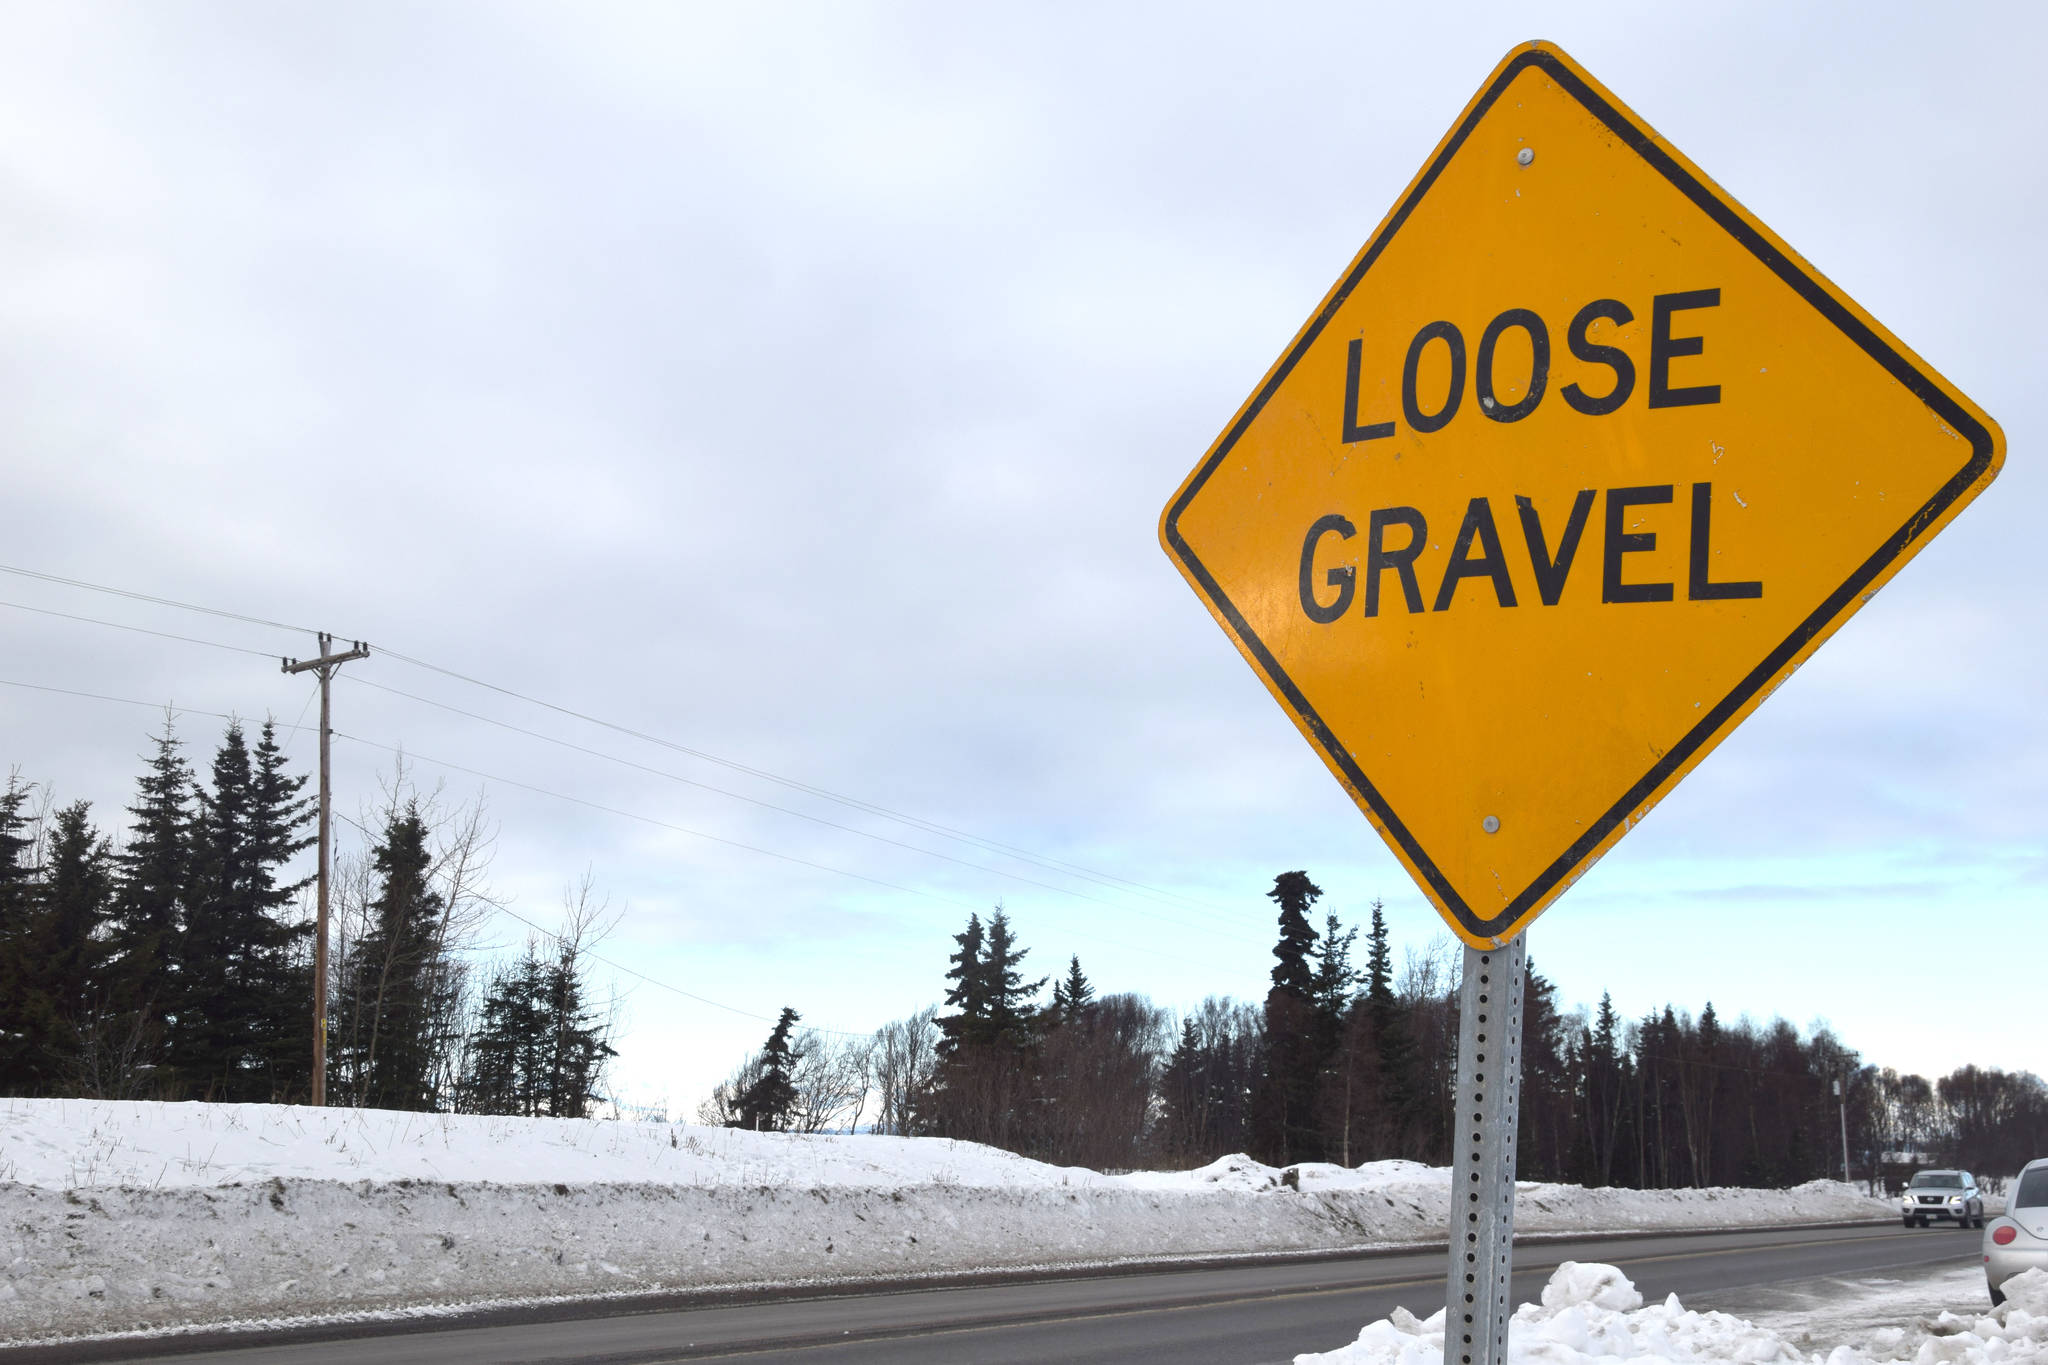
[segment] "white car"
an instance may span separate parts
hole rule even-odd
[[[2048,1157],[2030,1161],[2013,1182],[2006,1215],[1991,1220],[1981,1241],[1991,1302],[1995,1307],[2005,1301],[2000,1286],[2008,1279],[2034,1267],[2048,1269]]]
[[[1948,1169],[1918,1171],[1913,1177],[1901,1196],[1901,1215],[1903,1225],[1925,1227],[1931,1221],[1953,1221],[1963,1227],[1984,1227],[1984,1206],[1977,1184],[1970,1172]]]

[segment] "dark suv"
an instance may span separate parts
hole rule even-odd
[[[1924,1227],[1931,1221],[1953,1221],[1964,1227],[1984,1227],[1984,1206],[1977,1182],[1969,1172],[1954,1170],[1923,1170],[1914,1175],[1902,1195],[1901,1212],[1903,1225]]]

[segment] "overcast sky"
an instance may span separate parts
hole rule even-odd
[[[1347,922],[1383,896],[1397,940],[1420,949],[1442,925],[1169,564],[1154,538],[1160,509],[1504,52],[1525,38],[1552,38],[2005,427],[2011,454],[2002,478],[1531,930],[1531,951],[1564,1000],[1827,1021],[1870,1061],[1935,1074],[1966,1062],[2048,1072],[2035,942],[2048,904],[2048,688],[2041,599],[2044,133],[2034,61],[2048,34],[2039,6],[1240,7],[4,4],[0,25],[0,562],[370,641],[335,690],[337,805],[362,811],[400,745],[450,803],[483,795],[500,830],[492,883],[520,915],[553,925],[564,887],[587,869],[623,915],[603,954],[740,1015],[625,977],[620,1095],[686,1112],[790,1004],[815,1025],[862,1032],[938,998],[951,932],[1000,899],[1043,972],[1077,952],[1096,985],[1186,1007],[1207,993],[1264,994],[1276,872],[1305,868]],[[177,706],[195,764],[210,757],[223,712],[310,726],[311,684],[268,659],[21,611],[36,606],[278,654],[312,654],[311,637],[0,574],[0,679]],[[115,821],[158,718],[145,708],[0,686],[0,759]],[[739,765],[654,746],[386,656],[389,649]],[[778,784],[778,776],[1088,871],[1055,870]],[[637,770],[369,687],[375,683],[644,765]],[[510,950],[527,931],[500,919],[488,941]]]

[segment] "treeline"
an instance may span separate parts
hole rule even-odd
[[[1380,904],[1356,927],[1325,913],[1319,931],[1310,918],[1322,890],[1300,871],[1280,875],[1269,892],[1279,920],[1271,987],[1258,1005],[1213,997],[1177,1018],[1137,994],[1098,994],[1075,957],[1057,977],[1029,978],[1007,913],[970,917],[947,960],[945,1001],[858,1040],[798,1031],[796,1011],[786,1008],[766,1043],[698,1111],[703,1122],[806,1131],[849,1129],[978,1140],[1052,1162],[1108,1169],[1197,1165],[1239,1151],[1274,1165],[1401,1158],[1448,1165],[1458,1012],[1456,945],[1442,937],[1396,966]],[[1806,1037],[1784,1019],[1723,1021],[1708,1002],[1696,1017],[1670,1006],[1625,1020],[1605,994],[1596,1010],[1560,1013],[1554,987],[1531,963],[1525,987],[1519,1165],[1522,1178],[1652,1188],[1722,1185],[1777,1187],[1841,1174],[1845,1131],[1852,1178],[1876,1182],[1910,1166],[1952,1162],[1996,1177],[2048,1149],[2048,1089],[2037,1076],[1965,1067],[1935,1082],[1869,1066],[1825,1029]]]
[[[1008,914],[971,915],[944,960],[944,1000],[865,1037],[817,1033],[785,1007],[764,1042],[698,1110],[704,1122],[808,1132],[858,1128],[986,1142],[1057,1163],[1109,1169],[1197,1165],[1240,1150],[1275,1165],[1402,1158],[1447,1164],[1457,1031],[1456,946],[1444,936],[1396,963],[1380,904],[1355,926],[1314,910],[1323,893],[1304,872],[1286,872],[1268,891],[1278,918],[1270,988],[1258,1003],[1212,997],[1178,1016],[1137,994],[1099,993],[1074,956],[1060,973],[1032,977]],[[0,793],[0,1094],[135,1099],[300,1102],[310,1097],[313,970],[307,864],[314,805],[267,722],[255,735],[230,721],[203,777],[191,769],[169,724],[153,741],[116,839],[94,823],[92,808],[13,775]],[[1995,1178],[2048,1149],[2048,1089],[2036,1075],[1966,1067],[1933,1081],[1866,1064],[1830,1033],[1667,1007],[1625,1020],[1604,994],[1597,1009],[1566,1014],[1532,960],[1525,988],[1519,1166],[1525,1178],[1624,1186],[1785,1185],[1841,1173],[1845,1132],[1852,1176],[1873,1181],[1914,1165],[1954,1163]],[[401,769],[355,827],[360,849],[336,861],[326,1021],[330,1104],[538,1116],[586,1116],[604,1091],[612,1019],[591,993],[588,952],[609,926],[588,877],[570,893],[560,934],[531,936],[518,956],[491,958],[477,940],[497,905],[486,882],[493,837],[480,803],[453,809],[411,787]]]
[[[314,804],[266,721],[252,747],[240,722],[229,722],[205,778],[193,772],[169,723],[154,739],[118,841],[96,827],[88,801],[56,805],[47,788],[11,775],[0,799],[0,1094],[124,1099],[303,1102],[311,1096],[314,977],[309,877],[295,874],[313,841]],[[594,1104],[611,1051],[609,1019],[591,999],[583,953],[604,928],[587,879],[572,896],[561,935],[530,939],[518,959],[487,963],[475,936],[494,903],[483,880],[492,841],[480,804],[452,811],[410,789],[402,770],[360,828],[368,847],[338,861],[333,886],[326,1028],[329,1102],[417,1110],[582,1116]]]

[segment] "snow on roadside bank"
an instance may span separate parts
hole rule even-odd
[[[1913,1333],[1895,1329],[1875,1356],[1841,1345],[1823,1355],[1804,1352],[1772,1331],[1724,1313],[1686,1311],[1674,1293],[1661,1304],[1646,1307],[1632,1283],[1614,1266],[1566,1262],[1559,1266],[1536,1303],[1519,1306],[1510,1323],[1508,1361],[1546,1365],[1613,1365],[1617,1362],[1783,1362],[1787,1365],[1878,1365],[1882,1362],[1909,1361],[1916,1365],[2048,1362],[2048,1273],[2034,1268],[2006,1283],[2007,1305],[1967,1317],[1945,1312]],[[1367,1325],[1354,1343],[1330,1352],[1297,1355],[1294,1365],[1440,1365],[1444,1358],[1444,1312],[1440,1309],[1424,1321],[1399,1308],[1391,1317]]]
[[[0,1100],[0,1340],[504,1299],[1394,1244],[1442,1239],[1449,1173],[1407,1162],[1293,1167],[1293,1176],[1236,1156],[1195,1171],[1107,1176],[941,1139],[763,1134],[691,1126],[219,1105]],[[1518,1227],[1527,1232],[1753,1225],[1891,1216],[1892,1207],[1839,1184],[1819,1182],[1790,1191],[1615,1191],[1526,1183],[1518,1191]]]

